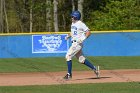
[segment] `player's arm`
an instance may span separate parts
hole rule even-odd
[[[87,30],[85,34],[86,38],[85,39],[89,37],[91,34],[92,33],[88,30],[88,32]]]
[[[65,40],[67,40],[71,37],[71,33],[69,33],[65,38]]]
[[[80,38],[79,44],[80,43],[81,43],[91,35],[91,33],[88,29],[85,33],[85,36]]]
[[[90,29],[83,23],[81,24],[83,25],[81,25],[85,35],[85,37],[81,38],[82,43],[85,39],[87,39],[91,34]]]

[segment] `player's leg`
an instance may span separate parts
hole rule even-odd
[[[93,70],[97,76],[98,79],[99,77],[99,67],[94,66],[94,65],[83,56],[82,51],[81,49],[76,55],[76,56],[79,60],[79,62],[87,66]]]
[[[67,73],[65,77],[63,78],[66,79],[72,78],[72,59],[71,52],[72,48],[71,46],[66,55],[67,70]]]
[[[83,56],[82,50],[80,50],[76,55],[76,57],[79,61],[80,63],[84,64],[93,70],[96,70],[96,67]]]
[[[72,45],[69,49],[66,55],[67,68],[68,72],[64,78],[65,79],[73,78],[72,77],[72,57],[76,55],[75,54],[82,48],[80,45],[72,44]]]

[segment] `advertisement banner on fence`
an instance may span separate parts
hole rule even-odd
[[[65,40],[65,36],[68,34],[53,34],[49,35],[51,34],[47,34],[45,35],[32,35],[32,53],[66,53],[69,47],[69,44],[67,40]]]

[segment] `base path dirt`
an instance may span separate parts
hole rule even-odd
[[[128,70],[101,70],[101,75],[100,79],[97,79],[95,74],[91,71],[73,71],[73,78],[70,80],[65,80],[64,81],[63,76],[65,76],[66,72],[42,72],[24,73],[0,73],[0,86],[16,86],[33,85],[46,85],[63,84],[68,84],[85,83],[97,83],[114,82],[140,82],[140,69],[130,69]]]

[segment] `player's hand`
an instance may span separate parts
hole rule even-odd
[[[65,39],[66,40],[68,40],[70,36],[66,36]]]
[[[83,41],[88,37],[84,37],[80,38],[80,39],[78,43],[83,43]]]

